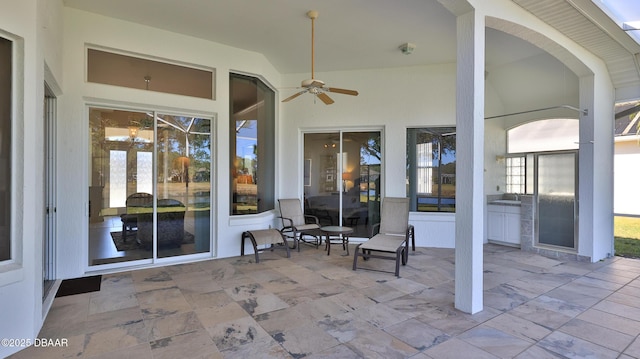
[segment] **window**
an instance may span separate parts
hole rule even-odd
[[[230,211],[233,215],[261,213],[275,208],[275,92],[257,78],[235,74],[230,74],[230,138],[231,188]]]
[[[542,152],[553,151],[575,150],[579,149],[579,123],[578,119],[563,118],[545,119],[528,122],[507,130],[507,155],[505,159],[505,193],[534,194],[534,154]]]
[[[214,71],[210,69],[202,69],[163,62],[93,49],[87,49],[87,81],[90,82],[160,92],[209,99],[215,99],[214,86]]]
[[[522,194],[525,193],[525,156],[518,156],[516,157],[508,157],[505,159],[506,173],[506,193],[518,193]]]
[[[455,212],[455,177],[456,153],[455,149],[456,137],[455,127],[434,127],[432,128],[411,128],[407,130],[407,195],[411,200],[411,210],[421,212]]]
[[[12,202],[11,191],[11,185],[12,169],[11,164],[12,134],[12,75],[13,71],[12,66],[12,41],[0,37],[0,261],[3,261],[12,259],[11,252],[11,206]]]
[[[522,124],[507,131],[507,153],[516,153],[535,152],[550,151],[572,149],[578,149],[579,137],[579,121],[576,119],[559,119],[548,119],[538,120]]]

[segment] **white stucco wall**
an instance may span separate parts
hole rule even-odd
[[[272,220],[273,214],[250,216],[237,220],[230,219],[228,202],[229,195],[228,124],[229,112],[228,75],[230,71],[259,75],[268,83],[276,88],[280,86],[280,76],[263,55],[219,44],[72,9],[65,8],[64,16],[65,56],[64,60],[65,80],[65,101],[59,121],[60,144],[58,169],[61,176],[59,183],[59,193],[76,193],[59,199],[58,208],[60,247],[65,249],[58,260],[59,276],[63,278],[75,277],[84,274],[88,269],[87,251],[88,221],[87,215],[88,197],[88,140],[87,104],[92,104],[132,106],[137,109],[155,109],[176,111],[186,114],[194,114],[215,118],[214,137],[216,176],[213,192],[218,194],[216,209],[213,213],[218,258],[239,255],[239,240],[241,232],[249,228],[265,228],[267,223]],[[183,63],[216,69],[216,100],[209,100],[89,83],[85,82],[85,48],[87,44]]]
[[[637,173],[640,165],[640,144],[637,136],[625,136],[628,138],[616,138],[615,145],[614,170],[615,191],[614,194],[614,214],[640,216],[640,193]]]
[[[0,338],[32,339],[36,337],[44,319],[42,296],[42,260],[43,214],[43,128],[42,119],[45,73],[45,63],[49,68],[48,81],[61,81],[61,40],[59,30],[61,26],[60,13],[63,5],[59,0],[8,0],[3,2],[3,8],[11,10],[0,12],[0,30],[2,34],[14,40],[18,55],[14,64],[17,72],[21,74],[14,85],[16,101],[13,144],[14,158],[12,169],[13,191],[12,232],[13,244],[16,250],[13,264],[0,264]],[[17,346],[0,346],[0,358],[22,349]]]

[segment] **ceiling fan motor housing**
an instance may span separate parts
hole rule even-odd
[[[309,88],[310,87],[322,87],[326,84],[323,81],[315,79],[306,79],[308,80],[303,80],[301,84],[301,87]]]

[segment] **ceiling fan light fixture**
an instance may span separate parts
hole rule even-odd
[[[412,43],[407,43],[409,42],[402,44],[399,48],[403,54],[408,55],[412,54],[416,47],[416,45]]]

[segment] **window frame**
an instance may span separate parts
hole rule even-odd
[[[17,218],[22,217],[24,202],[22,192],[18,192],[16,184],[23,181],[22,175],[23,161],[20,160],[22,155],[14,139],[22,138],[24,118],[22,110],[24,101],[24,38],[0,30],[0,37],[11,42],[11,67],[10,114],[10,131],[9,139],[10,154],[9,175],[10,187],[8,210],[16,215],[9,218],[10,259],[0,261],[0,287],[21,281],[24,277],[23,258],[22,248],[23,228],[17,224]]]
[[[7,64],[7,69],[10,76],[3,77],[5,80],[0,83],[0,93],[3,97],[1,103],[7,105],[0,107],[4,110],[0,114],[0,150],[0,173],[2,173],[0,180],[0,203],[1,208],[0,227],[0,250],[0,263],[10,261],[15,257],[12,252],[13,246],[11,237],[12,203],[12,176],[13,170],[12,155],[14,151],[12,146],[13,138],[12,133],[14,125],[13,122],[13,91],[12,86],[13,80],[13,41],[0,36],[0,41],[2,41],[2,51],[0,54],[3,63]]]
[[[85,79],[87,83],[107,85],[190,97],[199,99],[210,100],[216,100],[216,69],[157,57],[97,46],[89,46],[85,47],[86,67]],[[114,71],[119,76],[113,76]]]
[[[215,228],[212,219],[214,214],[213,210],[216,199],[215,191],[217,178],[217,159],[216,142],[218,113],[206,112],[175,108],[169,108],[150,105],[132,104],[123,105],[110,101],[91,101],[85,103],[85,118],[89,118],[92,109],[96,110],[119,111],[125,113],[144,113],[153,119],[151,124],[146,124],[152,129],[139,129],[133,133],[128,127],[129,136],[134,134],[141,138],[152,139],[151,143],[152,173],[151,193],[154,199],[153,212],[153,217],[157,216],[157,200],[162,199],[163,193],[160,189],[161,184],[157,180],[160,166],[158,157],[158,118],[169,116],[196,118],[209,121],[209,130],[210,142],[208,148],[210,165],[209,178],[210,182],[206,189],[209,193],[207,198],[211,207],[208,220],[209,226],[209,236],[206,249],[197,249],[193,252],[174,255],[157,245],[156,225],[158,220],[153,221],[153,243],[148,257],[131,259],[119,262],[94,263],[96,259],[106,259],[92,257],[88,243],[90,239],[90,218],[87,218],[86,227],[87,240],[85,249],[87,255],[86,270],[93,270],[100,268],[123,268],[137,265],[167,263],[174,261],[178,258],[210,258],[215,256]],[[90,154],[93,143],[90,120],[87,120],[85,129],[88,136],[86,152],[88,161],[87,168],[92,171],[92,159]],[[194,212],[189,201],[184,201],[187,208],[185,214]],[[190,186],[192,195],[198,196],[197,192],[193,192],[194,188]],[[175,193],[171,193],[170,199],[176,199]],[[88,190],[92,185],[90,180],[88,180]],[[194,177],[196,172],[190,172]],[[121,207],[106,207],[110,208],[123,208]],[[197,233],[191,233],[197,236]]]
[[[229,72],[229,107],[230,111],[229,122],[229,216],[238,216],[255,215],[275,210],[275,181],[276,155],[275,151],[276,143],[276,93],[272,86],[262,77],[250,74]],[[255,157],[248,162],[256,168],[249,170],[244,162],[241,167],[237,158],[237,150],[239,134],[238,125],[243,122],[245,123],[256,122]],[[246,108],[234,109],[234,80],[249,82],[255,84],[256,94],[255,104],[250,101],[243,104]],[[255,185],[255,210],[252,203],[246,208],[240,209],[236,204],[241,203],[237,198],[238,194],[250,199],[253,193],[244,193],[252,190],[246,187]],[[238,114],[247,114],[254,111],[258,114],[254,120],[236,116]],[[260,119],[259,113],[263,113],[265,117]],[[266,126],[258,126],[262,122],[266,122]],[[242,190],[238,189],[238,184],[242,184]],[[257,175],[261,180],[255,181]],[[242,173],[237,169],[241,168]],[[264,156],[259,155],[264,152]]]
[[[524,154],[510,154],[505,157],[505,192],[510,193],[525,194],[527,186],[527,156]],[[516,166],[511,163],[517,159],[522,163],[517,165],[520,169],[520,173],[514,174],[512,169]],[[519,184],[515,184],[514,178],[519,178],[520,182]],[[514,189],[518,186],[517,190]]]
[[[427,213],[455,213],[455,180],[456,142],[455,140],[456,130],[455,126],[423,126],[419,127],[407,127],[406,132],[406,178],[407,184],[406,193],[410,200],[410,210],[414,212]],[[454,150],[448,154],[453,156],[453,161],[446,163],[438,162],[437,165],[425,165],[418,167],[418,146],[426,143],[419,143],[415,139],[418,133],[428,133],[435,136],[439,136],[441,142],[445,137],[454,136],[452,141],[447,141],[451,143]],[[432,183],[432,187],[437,187],[437,194],[428,197],[437,199],[435,204],[427,203],[423,205],[423,208],[429,208],[435,205],[435,210],[424,209],[420,210],[419,202],[420,194],[418,190],[417,176],[420,168],[427,169],[428,177],[434,178],[433,171],[436,170],[441,174],[437,176],[438,183]],[[442,188],[445,183],[444,178],[452,178],[453,191],[449,190],[450,195],[444,196]],[[446,176],[442,172],[443,167],[451,163],[455,166],[453,176]],[[442,158],[443,149],[438,152],[438,161]],[[444,203],[443,199],[450,199],[449,203]],[[429,152],[433,155],[434,151],[432,148]]]

